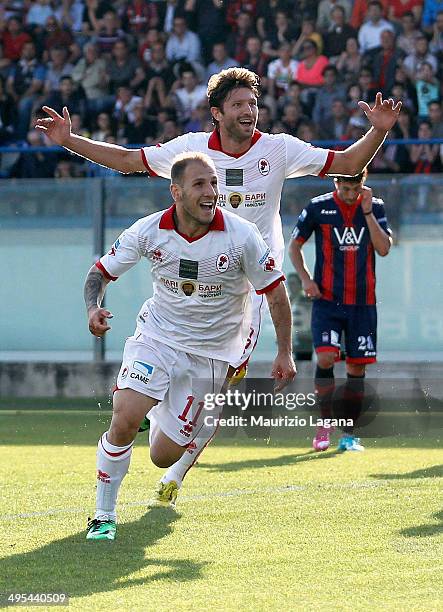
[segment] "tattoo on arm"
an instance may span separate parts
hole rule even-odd
[[[84,300],[88,311],[92,308],[100,307],[103,299],[107,283],[105,278],[103,276],[94,266],[89,272],[86,278],[84,286]]]

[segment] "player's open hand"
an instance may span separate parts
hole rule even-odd
[[[396,122],[401,109],[402,104],[399,100],[396,105],[393,99],[383,100],[382,95],[379,91],[376,95],[375,105],[371,108],[365,101],[359,101],[358,103],[359,107],[363,110],[373,127],[377,130],[388,132]]]
[[[107,320],[113,317],[112,313],[106,309],[96,307],[98,308],[89,310],[88,317],[89,329],[92,334],[97,337],[103,337],[107,331],[111,329],[111,328],[108,324]]]
[[[287,353],[281,354],[279,353],[274,361],[271,373],[271,377],[276,380],[274,388],[275,392],[279,392],[293,380],[296,374],[296,367],[291,353]]]
[[[63,107],[63,116],[60,116],[53,108],[44,105],[41,109],[49,115],[49,117],[37,119],[35,126],[36,129],[42,131],[49,137],[52,142],[61,146],[65,146],[68,142],[71,135],[71,119],[67,107]]]
[[[317,284],[314,280],[310,279],[310,280],[302,282],[302,284],[303,290],[306,296],[310,299],[316,299],[321,298],[321,292]]]

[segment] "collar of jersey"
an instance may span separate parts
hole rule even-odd
[[[229,153],[223,150],[221,143],[220,135],[218,130],[214,130],[209,138],[208,144],[208,148],[214,150],[222,152],[227,155],[234,158],[238,158],[242,156],[249,151],[252,146],[257,142],[262,135],[260,131],[256,130],[253,133],[249,147],[244,151],[238,154]]]
[[[351,206],[347,204],[338,197],[337,191],[333,191],[333,196],[334,200],[338,206],[343,217],[345,221],[350,222],[353,218],[358,207],[361,203],[362,197],[361,193],[356,200]]]
[[[190,237],[178,231],[175,224],[174,218],[174,214],[176,207],[174,203],[170,208],[166,210],[160,219],[159,229],[172,230],[176,231],[181,236],[189,242],[193,242],[203,237],[210,231],[225,231],[225,225],[223,215],[220,209],[216,206],[215,214],[213,220],[204,234],[194,237]]]

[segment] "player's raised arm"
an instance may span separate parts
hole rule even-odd
[[[111,319],[113,315],[106,309],[101,307],[101,305],[107,285],[110,281],[95,264],[90,269],[85,280],[84,289],[84,298],[88,315],[88,323],[90,332],[97,337],[102,337],[111,328],[107,323],[107,319]]]
[[[333,161],[327,173],[332,174],[354,176],[360,173],[369,164],[384,141],[389,131],[396,122],[401,108],[401,102],[394,103],[393,99],[383,100],[381,92],[376,95],[375,105],[371,108],[366,102],[360,101],[359,106],[365,113],[372,126],[368,132],[357,142],[353,144],[343,151],[339,151],[335,152]]]
[[[37,119],[35,128],[45,133],[53,143],[62,146],[72,152],[91,161],[123,173],[145,172],[146,170],[142,160],[141,154],[139,149],[132,150],[116,145],[92,140],[78,135],[72,134],[71,129],[71,121],[68,109],[64,106],[63,111],[63,116],[59,115],[55,110],[47,106],[43,106],[43,110],[47,113],[48,117]]]

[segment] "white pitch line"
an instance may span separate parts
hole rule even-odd
[[[301,491],[305,491],[308,487],[296,485],[288,485],[279,487],[270,487],[261,489],[241,490],[235,490],[209,494],[185,495],[179,497],[180,504],[200,500],[231,497],[238,497],[248,495],[256,495],[269,493],[273,494],[278,493],[287,493]],[[62,514],[85,514],[89,511],[84,508],[67,508],[65,509],[50,509],[40,512],[21,513],[5,515],[0,518],[0,523],[20,519],[29,519],[41,517],[47,517]],[[346,488],[357,489],[374,488],[382,485],[383,482],[369,482],[365,483],[348,483],[338,484],[324,483],[324,487],[329,489],[336,488]],[[131,507],[139,507],[148,505],[148,500],[118,504],[120,508]]]

